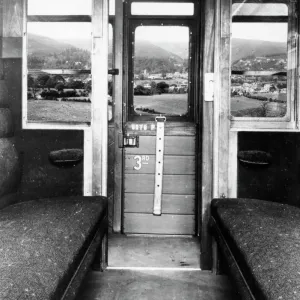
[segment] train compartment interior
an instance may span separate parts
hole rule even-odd
[[[299,178],[300,108],[299,86],[299,2],[292,0],[0,0],[0,252],[5,253],[0,260],[1,299],[278,299],[298,299],[300,290],[297,248],[298,244]]]

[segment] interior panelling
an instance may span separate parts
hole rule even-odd
[[[162,194],[162,214],[195,214],[195,195],[182,195]],[[153,206],[154,194],[146,194],[126,193],[124,199],[124,212],[147,213],[153,213]]]
[[[169,215],[165,214],[161,216],[155,216],[151,214],[144,214],[128,213],[124,213],[124,227],[126,232],[131,233],[137,233],[141,234],[145,233],[150,234],[175,234],[190,235],[194,234],[195,230],[195,215]]]
[[[177,174],[195,174],[195,156],[164,156],[164,175],[172,174],[176,175]],[[125,173],[130,174],[130,173],[135,174],[133,173],[144,174],[154,174],[155,170],[155,155],[151,155],[142,157],[144,159],[142,162],[141,168],[138,172],[135,168],[137,167],[137,157],[134,155],[126,155],[125,162]]]
[[[19,137],[18,149],[21,153],[22,161],[22,174],[20,190],[23,199],[27,200],[45,197],[83,195],[83,160],[74,166],[64,167],[60,167],[52,164],[49,159],[49,153],[52,151],[73,148],[83,149],[83,131],[60,131],[38,130],[24,130]]]
[[[239,151],[254,150],[265,151],[271,155],[271,161],[269,165],[258,165],[246,164],[242,162],[238,161],[238,197],[254,198],[292,204],[299,205],[300,195],[300,188],[299,184],[300,180],[300,168],[299,164],[300,152],[299,154],[300,136],[296,133],[254,133],[239,133],[238,147]]]
[[[165,136],[165,140],[164,155],[195,155],[195,136]],[[156,140],[156,136],[139,136],[139,148],[125,148],[126,154],[141,154],[139,155],[148,154],[155,154]]]

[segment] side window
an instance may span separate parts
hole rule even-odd
[[[28,121],[53,122],[80,122],[85,123],[90,122],[91,116],[90,106],[91,100],[90,92],[91,90],[91,23],[30,22],[27,25],[27,68],[28,75],[27,80],[27,104],[28,112],[27,117]]]
[[[293,94],[288,89],[289,81],[293,79],[288,75],[290,55],[287,55],[290,51],[288,43],[288,6],[283,3],[247,3],[251,1],[244,3],[234,3],[232,7],[231,65],[231,116],[236,119],[252,118],[267,119],[274,118],[278,120],[290,120],[291,114],[291,106]]]
[[[24,44],[26,56],[24,57],[23,66],[24,79],[23,84],[23,124],[33,123],[37,124],[50,123],[82,124],[89,125],[91,121],[91,109],[92,75],[91,71],[92,31],[92,0],[53,0],[50,5],[42,0],[27,0],[27,21],[24,30]],[[110,75],[108,83],[108,119],[112,121],[113,111],[112,88],[112,78]],[[112,56],[113,26],[109,24],[109,69],[113,66]],[[110,0],[110,23],[113,23],[114,15],[114,0]]]
[[[92,11],[92,0],[66,0],[62,1],[56,0],[52,1],[50,7],[45,1],[35,0],[28,0],[26,35],[25,43],[27,56],[25,60],[24,70],[27,74],[27,93],[22,95],[28,98],[26,102],[27,108],[25,117],[27,122],[44,123],[84,123],[89,124],[91,120],[91,63],[92,29],[91,19]]]

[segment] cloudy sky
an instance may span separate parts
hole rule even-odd
[[[75,14],[90,15],[92,11],[92,0],[32,0],[28,0],[28,14],[53,15]],[[91,23],[47,23],[28,23],[28,31],[36,34],[58,39],[71,38],[91,38]],[[280,23],[274,24],[242,24],[232,24],[232,37],[237,38],[266,40],[269,41],[276,41],[287,42],[287,25]],[[146,36],[148,41],[153,41],[157,40],[164,41],[179,41],[188,42],[188,30],[184,26],[183,28],[177,27],[174,31],[174,28],[146,27],[140,28],[136,31],[137,38],[142,38]],[[151,3],[133,3],[132,8],[132,14],[144,13],[147,14],[162,14],[167,11],[171,14],[177,15],[184,14],[190,15],[193,14],[193,5],[190,3],[179,3],[176,5],[173,3],[160,3],[158,6]],[[233,14],[268,14],[271,10],[275,15],[283,14],[287,14],[287,6],[283,4],[248,5],[235,4],[233,7]],[[114,1],[110,0],[110,13],[113,14],[114,10]]]

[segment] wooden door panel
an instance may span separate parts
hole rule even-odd
[[[147,234],[168,234],[189,235],[193,235],[195,232],[195,215],[170,215],[166,214],[159,216],[155,216],[151,214],[125,213],[124,216],[124,231],[128,233]]]
[[[178,155],[182,156],[189,155],[195,155],[195,136],[165,136],[165,140],[164,153],[166,155]],[[144,155],[155,155],[156,143],[156,136],[139,136],[139,148],[125,148],[125,155],[135,154]]]
[[[195,175],[164,175],[163,180],[163,194],[168,194],[189,195],[195,195]],[[145,193],[149,194],[154,192],[154,186],[155,178],[154,174],[125,174],[125,184],[124,193]]]
[[[174,175],[178,174],[185,175],[191,175],[195,174],[195,156],[164,156],[164,175]],[[125,174],[155,174],[155,155],[144,155],[140,156],[134,155],[126,155],[125,160]]]
[[[195,195],[180,195],[162,194],[162,214],[195,214]],[[126,193],[124,199],[124,209],[125,213],[129,212],[134,213],[152,213],[153,209],[153,204],[154,194],[140,194]]]

